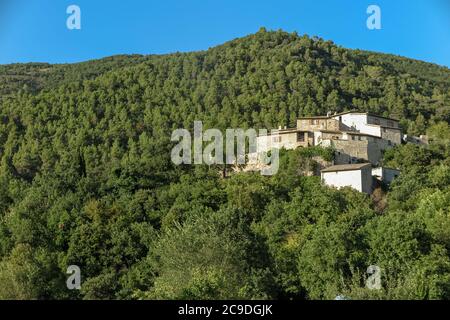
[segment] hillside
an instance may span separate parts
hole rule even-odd
[[[0,299],[13,298],[64,299],[96,298],[101,299],[296,298],[330,299],[342,292],[355,298],[391,298],[450,299],[450,235],[450,69],[395,56],[343,48],[322,39],[261,29],[258,33],[200,52],[142,56],[117,56],[83,63],[54,65],[39,63],[0,66]],[[270,178],[248,173],[221,179],[216,169],[205,166],[174,166],[170,160],[172,129],[192,128],[194,120],[203,120],[204,128],[272,128],[280,125],[294,127],[297,117],[351,109],[368,111],[400,119],[404,132],[415,135],[428,133],[433,142],[428,148],[406,144],[385,154],[385,164],[402,168],[402,175],[390,190],[379,190],[378,200],[348,189],[339,191],[322,186],[318,177],[298,177],[299,168],[309,162],[317,150],[282,152],[280,173]],[[364,288],[364,271],[373,263],[385,269],[383,291],[372,291]],[[73,263],[81,267],[83,280],[81,292],[66,289],[66,268]]]
[[[341,48],[329,41],[279,32],[265,32],[263,28],[259,33],[235,40],[203,52],[157,56],[118,56],[71,65],[19,64],[0,67],[1,86],[0,91],[3,95],[19,91],[37,93],[43,89],[48,90],[92,80],[95,84],[115,77],[121,86],[127,81],[135,81],[137,85],[153,92],[165,93],[167,86],[175,85],[180,95],[176,104],[200,105],[203,110],[208,105],[208,110],[216,112],[221,109],[246,116],[242,120],[253,126],[272,126],[278,124],[293,124],[297,116],[314,114],[353,108],[372,111],[399,118],[414,120],[420,113],[427,119],[434,115],[448,121],[448,95],[450,84],[450,69],[436,65],[390,55]],[[251,112],[264,113],[266,119]],[[146,77],[145,84],[135,80]],[[227,121],[232,121],[229,113]],[[244,107],[246,112],[241,112]]]

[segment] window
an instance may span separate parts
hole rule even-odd
[[[298,132],[297,135],[297,141],[299,142],[303,142],[305,141],[305,137],[304,132]]]
[[[375,118],[374,121],[374,122],[376,125],[380,125],[380,120]]]
[[[281,142],[281,136],[274,136],[272,140],[274,142]]]

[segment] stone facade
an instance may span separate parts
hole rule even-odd
[[[283,148],[288,149],[294,149],[298,147],[303,147],[314,146],[314,136],[313,132],[307,131],[301,131],[294,129],[290,129],[286,130],[281,130],[276,134],[272,134],[264,136],[257,136],[257,148],[258,152],[265,152],[273,148],[277,148],[279,149]]]
[[[336,131],[348,129],[347,127],[336,119],[323,117],[309,117],[307,118],[302,118],[297,121],[297,130],[309,131],[324,130]]]
[[[339,114],[326,116],[310,117],[301,118],[297,120],[297,128],[285,130],[281,130],[278,138],[274,138],[276,143],[272,147],[291,149],[299,147],[316,146],[333,146],[336,150],[336,164],[353,163],[363,161],[368,161],[374,165],[378,165],[382,157],[383,151],[397,144],[401,144],[402,140],[402,134],[397,120],[367,113],[355,112],[347,112]],[[268,144],[263,142],[264,138],[259,138],[262,146],[257,149],[265,152],[268,148],[263,146]]]
[[[346,140],[333,140],[331,144],[336,150],[335,164],[355,163],[358,162],[365,161],[369,162],[375,165],[379,163],[382,157],[382,153],[380,149],[376,143],[365,140],[358,141]]]
[[[396,145],[401,144],[402,140],[402,134],[400,129],[396,128],[381,127],[381,138],[389,142],[387,143],[391,145]]]
[[[377,125],[382,127],[399,129],[399,124],[398,120],[388,118],[373,114],[367,113],[367,124]]]

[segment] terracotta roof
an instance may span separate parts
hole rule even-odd
[[[344,171],[359,170],[363,168],[372,165],[369,163],[358,163],[356,164],[352,164],[334,165],[329,167],[322,170],[320,171],[323,172],[329,172]]]

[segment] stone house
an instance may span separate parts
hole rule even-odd
[[[377,166],[382,158],[382,154],[384,150],[402,142],[402,136],[398,120],[366,113],[354,112],[345,112],[339,114],[323,116],[309,117],[304,117],[297,120],[297,128],[279,130],[276,134],[257,137],[257,148],[258,152],[265,152],[272,148],[279,148],[294,149],[298,147],[319,146],[327,147],[332,146],[336,151],[335,164],[355,163],[363,161],[367,161]]]
[[[353,130],[374,136],[376,136],[388,141],[388,144],[394,145],[397,144],[401,144],[402,138],[401,130],[399,126],[399,121],[395,119],[377,115],[366,112],[364,113],[360,112],[350,111],[334,115],[332,117]]]
[[[282,129],[277,131],[277,133],[260,136],[257,137],[257,153],[266,152],[273,148],[277,148],[279,149],[284,148],[290,150],[295,149],[298,147],[306,147],[314,145],[313,136],[312,132],[307,132],[299,131],[296,129]]]
[[[363,192],[368,194],[372,193],[373,189],[372,176],[372,171],[370,163],[363,163],[359,164],[354,164],[336,165],[326,168],[321,171],[321,178],[324,184],[329,186],[338,188],[347,187],[351,187],[355,189],[360,192]]]
[[[372,176],[377,179],[377,180],[382,181],[388,185],[397,177],[400,175],[400,170],[384,167],[375,167],[377,168],[372,168]]]
[[[403,141],[419,145],[428,145],[429,143],[429,139],[427,135],[420,135],[419,137],[415,136],[410,136],[405,134],[404,136],[403,134]]]
[[[299,147],[319,146],[326,147],[333,147],[335,154],[333,165],[322,169],[320,174],[324,183],[328,185],[337,187],[350,186],[361,192],[371,193],[373,189],[373,177],[388,184],[399,174],[398,170],[387,168],[371,168],[379,166],[385,150],[401,143],[403,138],[398,120],[365,112],[350,111],[336,114],[324,116],[304,117],[298,119],[296,128],[280,129],[275,133],[257,137],[257,153],[268,151],[273,148],[295,149]]]

